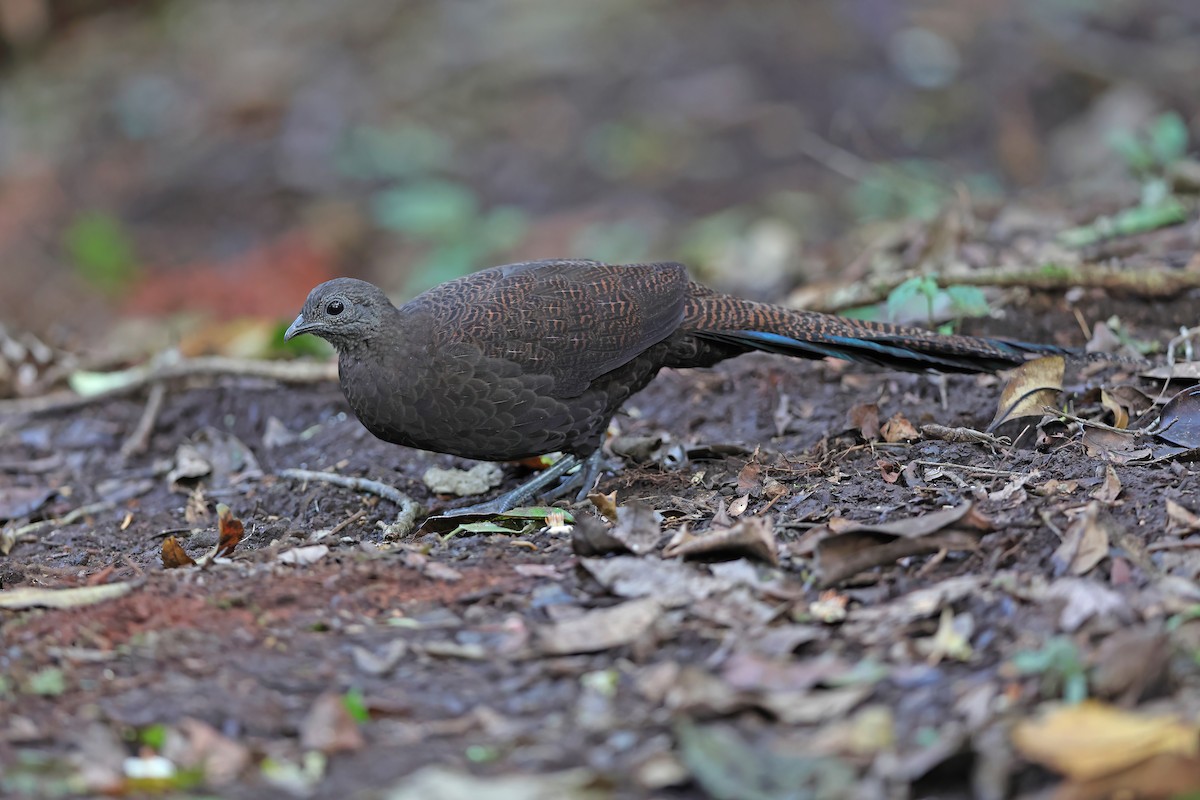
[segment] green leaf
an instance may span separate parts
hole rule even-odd
[[[574,519],[572,514],[564,509],[553,507],[534,506],[536,507],[521,507],[512,509],[499,515],[501,517],[523,519],[531,519],[543,521],[552,513],[561,513],[566,523],[573,523]]]
[[[1148,147],[1129,131],[1115,131],[1108,138],[1109,147],[1123,160],[1130,171],[1136,174],[1146,173],[1153,169],[1155,161],[1154,155],[1150,151]]]
[[[1149,131],[1149,146],[1159,164],[1165,167],[1181,159],[1186,155],[1189,135],[1187,124],[1177,112],[1172,111],[1161,115],[1154,121]]]
[[[99,289],[108,293],[116,293],[124,290],[137,275],[137,264],[132,242],[121,223],[111,215],[93,212],[78,216],[64,232],[63,243],[72,262],[82,276]]]
[[[370,721],[370,713],[366,705],[363,693],[357,688],[352,688],[342,696],[342,701],[343,705],[350,717],[360,724]]]
[[[889,319],[896,319],[902,316],[904,311],[911,308],[919,297],[923,297],[927,308],[928,315],[932,318],[934,302],[939,292],[937,277],[929,275],[921,275],[906,280],[889,293],[886,304]]]
[[[160,752],[165,743],[167,735],[167,729],[165,725],[159,724],[155,724],[142,729],[138,733],[138,739],[140,743]]]
[[[48,667],[42,669],[30,676],[26,688],[29,693],[41,696],[59,696],[66,691],[65,675],[61,669],[56,667]]]
[[[962,317],[973,317],[986,316],[989,312],[989,306],[985,295],[981,288],[971,286],[950,286],[944,290],[951,303],[951,308],[956,315]]]

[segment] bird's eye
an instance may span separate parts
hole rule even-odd
[[[340,314],[344,311],[344,305],[342,301],[336,299],[329,302],[326,307],[326,313],[330,316],[336,316]]]

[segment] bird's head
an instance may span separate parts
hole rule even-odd
[[[393,307],[382,290],[370,283],[352,278],[337,278],[318,285],[310,292],[301,312],[283,335],[286,340],[298,335],[309,333],[323,338],[340,351],[368,341],[382,328],[385,312]]]

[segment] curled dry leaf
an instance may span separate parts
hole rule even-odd
[[[1122,484],[1112,464],[1110,463],[1105,466],[1105,477],[1102,484],[1090,494],[1096,500],[1107,505],[1111,505],[1115,503],[1122,489]]]
[[[1168,524],[1166,532],[1177,535],[1200,531],[1200,516],[1173,500],[1169,499],[1166,502]]]
[[[883,524],[872,525],[834,519],[823,529],[813,529],[809,535],[816,544],[817,562],[823,586],[833,585],[864,570],[891,563],[903,557],[937,552],[941,550],[971,550],[977,546],[979,538],[993,527],[991,520],[978,512],[969,500],[960,506]]]
[[[179,543],[174,535],[164,538],[161,549],[161,558],[164,569],[169,569],[195,565],[196,561],[189,556]]]
[[[1107,556],[1109,551],[1111,520],[1097,501],[1091,501],[1065,530],[1061,544],[1052,555],[1051,559],[1056,577],[1065,574],[1083,575],[1089,572]]]
[[[1099,458],[1115,464],[1125,464],[1147,459],[1151,454],[1151,448],[1140,446],[1138,435],[1134,432],[1123,432],[1093,427],[1089,427],[1084,432],[1082,442],[1088,455],[1094,458]]]
[[[1170,444],[1185,448],[1200,448],[1200,384],[1183,390],[1170,399],[1162,409],[1156,424],[1151,431],[1156,437]]]
[[[902,413],[897,412],[882,426],[881,433],[883,440],[888,443],[910,442],[918,440],[920,436],[916,429]]]
[[[763,561],[774,565],[778,564],[777,544],[771,520],[767,517],[750,517],[738,521],[729,528],[712,530],[700,535],[691,534],[686,528],[681,528],[663,550],[664,557],[679,557],[702,560],[726,560],[744,557]]]
[[[1101,389],[1101,400],[1103,407],[1113,415],[1112,427],[1124,429],[1128,427],[1129,421],[1129,414],[1124,405],[1106,390]]]
[[[1013,728],[1012,741],[1017,750],[1028,759],[1044,765],[1075,780],[1089,780],[1125,771],[1148,759],[1163,755],[1195,757],[1200,746],[1200,733],[1195,725],[1183,723],[1174,716],[1150,716],[1124,711],[1098,701],[1086,701],[1077,705],[1060,707],[1038,719],[1020,722]]]
[[[243,523],[232,515],[231,509],[223,503],[217,504],[219,540],[216,555],[226,557],[231,555],[241,540],[244,530]]]
[[[1056,405],[1063,386],[1065,363],[1063,356],[1056,355],[1033,359],[1014,369],[1002,393],[996,413],[986,432],[991,433],[1000,425],[1012,419],[1043,415],[1043,407]]]
[[[616,490],[606,495],[598,492],[588,493],[587,498],[601,515],[611,523],[616,523],[618,519],[618,515],[616,501]]]
[[[748,507],[750,497],[749,494],[741,494],[732,501],[729,506],[728,511],[729,516],[735,518],[744,514]]]

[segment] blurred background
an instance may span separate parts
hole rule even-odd
[[[760,297],[782,297],[797,286],[837,279],[867,240],[899,225],[935,219],[947,203],[968,198],[976,215],[1017,201],[1035,215],[1074,223],[1134,201],[1145,188],[1120,146],[1167,118],[1184,137],[1200,130],[1200,4],[1190,0],[786,0],[391,1],[364,0],[0,0],[0,324],[65,349],[186,337],[193,352],[238,350],[239,320],[268,320],[275,336],[318,281],[344,273],[370,279],[400,300],[436,283],[491,264],[556,256],[683,261],[710,284]],[[249,334],[247,353],[263,346],[260,334]]]

